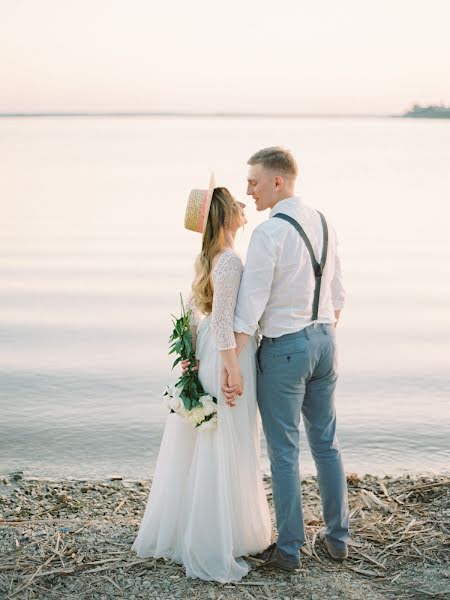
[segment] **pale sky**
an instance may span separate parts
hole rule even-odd
[[[450,103],[450,0],[230,0],[34,0],[0,0],[0,112],[57,111],[212,111],[331,113],[400,113],[414,103]]]

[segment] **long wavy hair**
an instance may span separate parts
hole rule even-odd
[[[212,313],[213,291],[210,278],[214,258],[223,250],[225,243],[225,231],[232,226],[233,222],[237,219],[240,224],[244,223],[240,207],[227,188],[218,186],[214,191],[202,243],[202,249],[195,262],[195,277],[192,286],[192,294],[196,305],[201,312],[206,315]]]

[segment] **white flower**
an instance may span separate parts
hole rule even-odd
[[[174,385],[168,385],[166,388],[165,393],[171,397],[175,397],[180,395],[180,389],[178,388]]]
[[[218,418],[217,420],[217,415],[215,415],[210,419],[206,421],[205,421],[198,426],[198,430],[207,431],[212,431],[216,429],[217,428]]]
[[[165,391],[166,395],[164,396],[164,400],[168,410],[173,411],[181,416],[185,416],[186,410],[183,401],[180,396],[182,390],[174,385],[168,385]]]
[[[166,407],[169,411],[171,410],[170,405],[170,403],[171,397],[167,395],[164,395],[163,398],[164,403]]]
[[[174,411],[176,413],[182,416],[184,416],[185,411],[186,412],[183,400],[178,396],[175,396],[171,398],[169,396],[169,405],[170,409]]]
[[[186,416],[188,420],[192,425],[196,426],[200,424],[204,420],[205,416],[204,410],[202,406],[198,406],[188,411],[187,410]]]
[[[217,405],[218,404],[214,403],[213,398],[209,395],[205,395],[200,398],[200,402],[202,403],[205,416],[208,416],[217,412]]]

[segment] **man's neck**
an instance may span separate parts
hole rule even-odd
[[[292,198],[295,196],[295,192],[293,190],[292,193],[287,193],[281,197],[275,200],[273,204],[269,207],[271,211],[278,203],[284,200]]]

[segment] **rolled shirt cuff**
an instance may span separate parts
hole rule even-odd
[[[342,301],[333,301],[333,309],[336,310],[341,310],[343,309],[345,304],[344,300],[340,300]]]
[[[241,319],[235,315],[234,320],[234,325],[233,325],[235,333],[242,333],[246,334],[250,336],[254,335],[257,329],[257,324],[253,327],[247,324]]]

